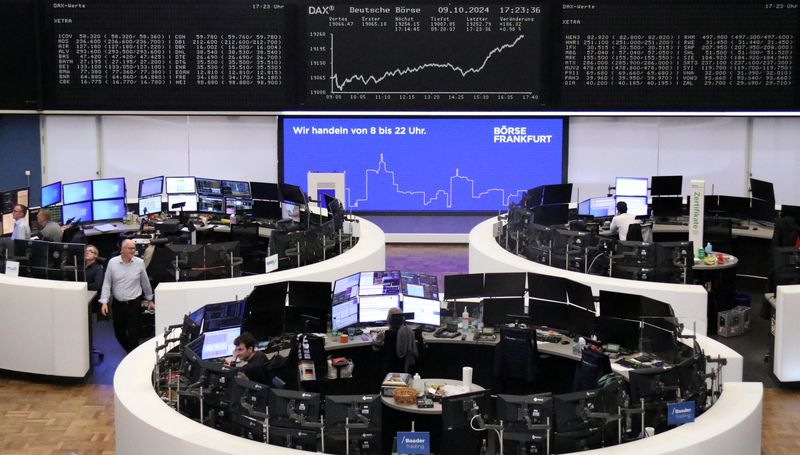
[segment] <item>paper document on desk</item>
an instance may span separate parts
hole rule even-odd
[[[100,224],[102,225],[97,225],[93,226],[93,230],[94,229],[101,232],[109,232],[116,229],[116,226],[112,224]]]

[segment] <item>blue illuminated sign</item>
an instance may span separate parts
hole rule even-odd
[[[429,432],[397,432],[397,452],[402,455],[430,455],[430,436]]]
[[[687,401],[678,403],[668,404],[668,425],[677,425],[694,422],[696,414],[696,405],[694,401]]]

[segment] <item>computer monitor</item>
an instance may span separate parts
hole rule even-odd
[[[93,221],[92,202],[90,201],[67,204],[63,205],[62,211],[64,220],[74,219],[74,222],[90,223]]]
[[[663,196],[682,195],[682,176],[677,175],[675,176],[655,176],[651,177],[651,186],[650,190],[652,196]]]
[[[571,202],[572,186],[571,182],[566,184],[556,184],[544,185],[542,197],[542,205],[553,204],[567,204]]]
[[[175,194],[196,194],[196,181],[194,176],[173,176],[165,178],[166,188],[166,192],[168,195]]]
[[[750,198],[719,195],[717,201],[716,211],[720,215],[726,217],[740,219],[747,219],[749,216]]]
[[[796,247],[778,247],[773,249],[774,282],[775,286],[800,284],[800,250]]]
[[[523,297],[507,297],[503,298],[483,299],[483,307],[482,320],[485,326],[490,327],[498,327],[509,322],[509,315],[521,315],[525,314]]]
[[[498,419],[502,420],[507,429],[510,428],[527,427],[529,425],[544,425],[548,423],[548,418],[551,425],[555,425],[554,416],[553,398],[549,394],[533,395],[517,395],[497,394],[496,414]]]
[[[620,265],[624,265],[644,267],[653,267],[656,263],[656,248],[654,243],[627,240],[627,241],[617,241],[616,256],[619,256],[614,262],[614,267]]]
[[[196,212],[198,207],[198,197],[194,194],[168,194],[167,199],[167,210],[172,213],[187,212]],[[174,207],[178,204],[184,204],[182,208]]]
[[[486,273],[484,276],[484,291],[483,296],[488,297],[512,297],[524,295],[526,288],[526,274],[523,272],[507,272],[505,273]]]
[[[287,428],[303,428],[306,422],[318,422],[320,415],[320,395],[316,393],[296,391],[292,390],[271,388],[268,402],[270,417],[270,425]]]
[[[750,184],[751,194],[752,198],[759,199],[764,201],[771,202],[774,207],[775,199],[773,183],[752,178],[750,178]]]
[[[408,296],[427,299],[439,300],[438,278],[434,275],[406,272],[401,272],[401,292],[404,296]]]
[[[574,281],[568,280],[567,285],[567,293],[568,303],[572,304],[593,312],[596,310],[595,300],[590,286]]]
[[[140,198],[138,202],[138,215],[143,216],[153,214],[159,214],[162,209],[162,199],[160,194],[148,197]]]
[[[641,347],[642,351],[653,355],[659,359],[669,363],[673,363],[678,353],[678,344],[676,336],[676,329],[673,324],[664,324],[664,322],[671,321],[671,318],[651,318],[643,322],[641,333]]]
[[[598,339],[604,344],[616,344],[626,349],[631,352],[636,352],[640,350],[640,342],[641,320],[623,319],[603,316],[601,312],[601,316],[597,318],[596,323]]]
[[[680,217],[683,213],[683,206],[682,197],[673,197],[664,196],[652,198],[652,214],[654,217],[667,218],[675,218]]]
[[[119,199],[95,200],[92,203],[92,207],[93,219],[96,223],[98,221],[119,220],[125,218],[127,212],[126,208],[125,199]]]
[[[222,181],[217,179],[212,179],[196,177],[195,180],[196,192],[198,195],[211,196],[222,197],[223,195]]]
[[[400,288],[400,272],[396,270],[394,271],[385,271],[361,272],[359,280],[359,296],[380,295],[395,295],[399,294]]]
[[[597,197],[585,200],[579,204],[578,215],[588,215],[599,218],[614,216],[616,212],[615,199],[614,197]]]
[[[631,214],[635,216],[644,216],[648,215],[648,202],[646,196],[642,197],[622,196],[616,196],[616,202],[625,202],[627,206],[627,213]]]
[[[62,185],[63,197],[63,202],[65,205],[70,204],[89,201],[93,200],[92,185],[92,180],[86,180],[88,181],[75,182]]]
[[[276,201],[272,201],[253,199],[253,217],[258,219],[271,220],[279,220],[283,218],[281,207],[281,203]]]
[[[286,303],[287,287],[287,282],[280,282],[256,286],[246,298],[244,316],[242,320],[242,331],[251,333],[257,340],[262,341],[281,335],[284,331],[284,315]]]
[[[800,222],[800,206],[795,206],[786,204],[782,204],[780,212],[781,217],[792,217],[796,222]]]
[[[531,324],[536,327],[551,329],[567,332],[574,335],[589,336],[593,335],[595,331],[595,313],[574,305],[558,303],[544,300],[533,299],[529,299],[529,319]]]
[[[618,415],[619,403],[619,387],[609,386],[604,388],[554,395],[553,399],[555,414],[555,431],[560,433],[583,430],[590,428],[603,427],[606,423],[606,419],[596,414]]]
[[[333,285],[333,295],[332,304],[338,304],[353,299],[359,295],[359,289],[360,273],[356,273],[336,280]]]
[[[158,176],[145,179],[141,179],[139,182],[138,198],[144,198],[157,195],[161,195],[163,191],[164,176]]]
[[[750,215],[750,219],[754,220],[770,222],[774,222],[776,218],[776,211],[774,202],[752,198],[751,200]]]
[[[629,371],[628,377],[630,389],[630,398],[633,403],[638,403],[641,398],[657,398],[661,400],[670,401],[679,399],[679,377],[676,370],[672,368],[655,367],[655,368],[636,369]]]
[[[533,220],[536,224],[548,226],[557,225],[563,225],[567,223],[569,219],[569,204],[550,204],[548,205],[542,205],[533,209]]]
[[[5,235],[10,235],[13,231],[15,221],[13,218],[13,213],[6,213],[2,215],[2,233]]]
[[[233,327],[214,331],[204,331],[204,340],[202,348],[201,359],[205,360],[232,356],[236,346],[233,343],[235,339],[241,335],[241,327]]]
[[[648,178],[644,177],[616,177],[615,192],[616,196],[635,196],[646,197],[648,193]]]
[[[381,421],[382,407],[380,395],[376,394],[366,395],[327,395],[325,405],[325,423],[326,431],[344,429],[349,418],[349,424],[353,426],[353,432],[361,431],[364,429],[381,429]]]
[[[301,206],[291,203],[285,202],[281,202],[281,219],[287,220],[291,220],[298,223],[300,222],[300,212]]]
[[[542,204],[542,199],[544,191],[544,186],[537,186],[539,187],[532,188],[527,191],[527,208],[533,208],[537,207]]]
[[[410,296],[404,296],[402,304],[403,313],[414,313],[414,318],[407,321],[409,322],[424,325],[438,327],[441,323],[441,305],[439,300],[435,300]]]
[[[444,276],[444,283],[445,299],[452,300],[464,298],[481,297],[484,293],[484,274],[462,274],[460,275],[448,275]]]
[[[240,327],[244,316],[245,306],[245,300],[226,302],[205,305],[205,310],[203,328],[203,332],[215,331],[235,327]]]
[[[332,305],[331,312],[332,328],[335,332],[351,326],[357,325],[359,322],[358,297],[351,297],[353,298]]]
[[[250,185],[250,182],[246,181],[239,181],[223,180],[222,185],[223,195],[226,197],[230,197],[247,199],[251,199],[252,197]]]
[[[565,278],[549,275],[528,272],[527,277],[528,288],[530,297],[540,299],[548,300],[565,303],[568,301],[567,290],[569,286],[569,280]]]
[[[332,304],[331,293],[331,282],[290,281],[288,292],[288,304],[294,306],[298,306],[328,309]]]
[[[441,453],[478,455],[481,445],[482,432],[474,431],[472,426],[475,424],[476,416],[480,416],[484,421],[489,421],[491,416],[489,390],[442,397],[442,422],[443,428]]]
[[[274,426],[270,421],[269,430],[269,444],[271,445],[313,452],[317,452],[320,445],[319,441],[320,437],[320,432],[313,429],[285,428],[286,427]]]
[[[93,200],[118,199],[124,199],[126,195],[125,178],[109,178],[107,179],[101,179],[93,180],[92,182]]]
[[[369,296],[363,296],[359,297],[359,322],[362,324],[367,324],[387,321],[386,320],[389,308],[400,307],[399,295],[371,295]]]
[[[639,320],[643,315],[642,303],[639,295],[631,294],[602,290],[599,291],[599,300],[600,316],[635,320]]]
[[[220,215],[225,213],[225,201],[223,197],[219,196],[213,196],[201,195],[197,197],[197,212],[214,214],[218,214]]]
[[[42,187],[41,190],[41,207],[48,207],[57,204],[61,203],[62,199],[62,185],[61,180]]]
[[[250,185],[252,198],[257,200],[274,201],[281,201],[280,192],[280,186],[276,183],[254,182],[250,181]]]
[[[253,212],[253,200],[248,198],[230,197],[224,197],[225,207],[225,212],[229,215],[234,215],[238,213],[245,212]]]
[[[289,202],[298,205],[305,205],[307,201],[305,195],[300,187],[290,184],[284,183],[279,184],[281,194],[283,201]]]

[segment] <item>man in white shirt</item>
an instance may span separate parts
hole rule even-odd
[[[24,240],[29,240],[31,235],[30,228],[26,220],[28,209],[25,205],[18,204],[13,207],[12,216],[14,220],[14,226],[11,238],[13,240],[19,239]]]
[[[617,209],[617,215],[612,218],[610,229],[610,234],[619,234],[619,240],[626,240],[630,224],[638,223],[634,215],[627,213],[627,205],[623,200],[616,203]]]
[[[122,242],[119,255],[108,261],[99,302],[101,303],[101,313],[106,317],[109,313],[109,300],[113,298],[112,309],[113,326],[116,338],[126,351],[130,352],[139,345],[141,316],[144,308],[154,309],[156,305],[153,301],[153,292],[148,278],[143,260],[135,256],[136,249],[133,240],[127,239]]]

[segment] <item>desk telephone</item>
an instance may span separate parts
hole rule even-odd
[[[446,327],[441,327],[434,332],[434,337],[439,338],[455,338],[461,335],[458,330],[458,323],[448,323]]]
[[[474,339],[476,341],[496,341],[497,337],[496,333],[494,328],[488,328],[484,327],[479,331],[475,334]]]

